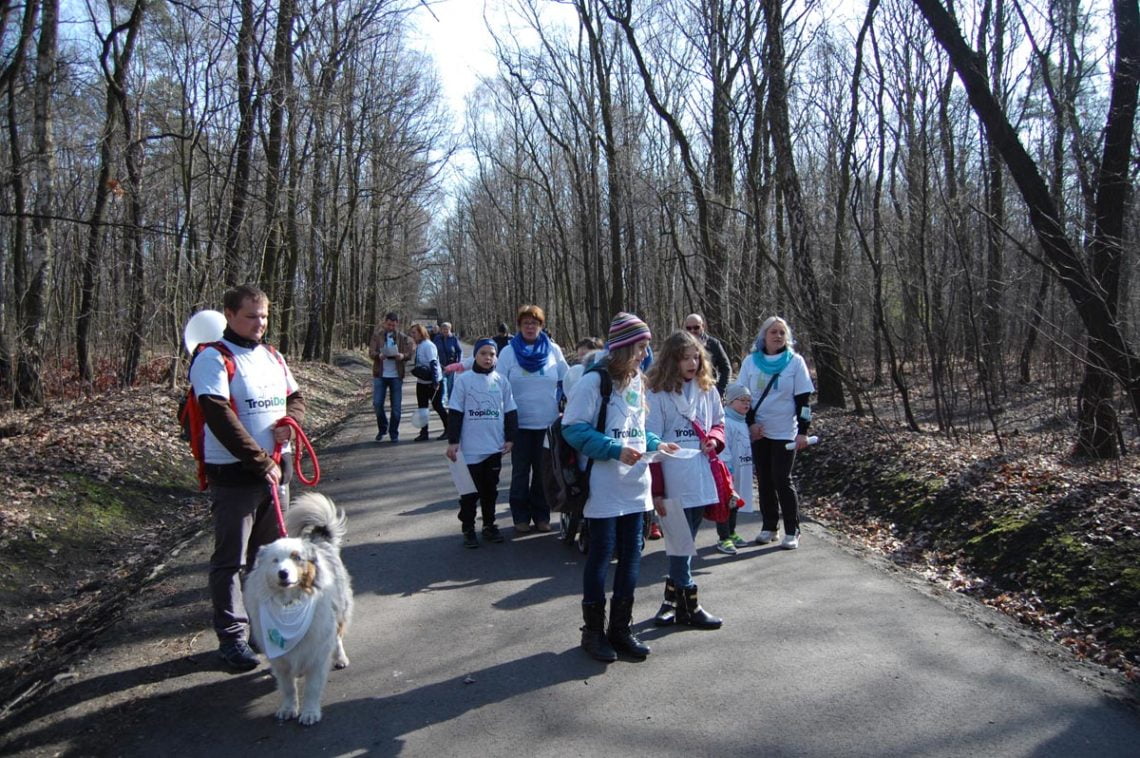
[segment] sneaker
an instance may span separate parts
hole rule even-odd
[[[515,523],[514,526],[516,533],[527,533],[531,531],[530,523]]]
[[[755,544],[767,544],[773,541],[776,536],[776,530],[762,530],[755,539]]]
[[[474,530],[470,531],[465,531],[464,534],[463,546],[470,549],[477,548],[480,546]]]
[[[535,529],[539,532],[549,532],[553,529],[548,521],[542,521],[540,522],[535,522]]]
[[[731,537],[730,537],[720,541],[716,544],[716,551],[729,555],[736,555],[738,551]]]
[[[649,532],[648,539],[653,540],[663,539],[663,534],[659,525],[655,522],[651,524]]]
[[[734,532],[728,537],[737,548],[743,547],[747,545],[747,541],[738,534]]]
[[[496,524],[490,524],[484,526],[482,529],[482,534],[485,540],[496,543],[502,543],[504,538]]]
[[[244,639],[232,639],[221,643],[218,650],[219,656],[229,667],[241,671],[249,671],[258,667],[259,663],[258,657],[250,648]]]
[[[385,432],[381,432],[376,435],[375,440],[376,442],[380,442],[384,440]]]
[[[798,532],[793,534],[786,534],[780,544],[780,548],[790,550],[798,549],[799,545]]]

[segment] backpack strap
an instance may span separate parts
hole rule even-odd
[[[595,364],[584,373],[596,372],[599,376],[601,403],[595,428],[599,433],[604,433],[607,417],[608,407],[612,394],[613,382],[608,370],[604,364]],[[594,462],[594,458],[588,456],[585,472],[588,481]]]
[[[757,410],[769,393],[772,388],[774,383],[780,374],[776,372],[768,382],[759,399],[750,409],[746,415],[745,423],[749,426],[755,423],[755,418]]]

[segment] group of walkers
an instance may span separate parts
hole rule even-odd
[[[475,488],[460,497],[459,518],[466,548],[479,547],[475,516],[481,513],[483,541],[505,541],[494,519],[502,455],[511,455],[510,510],[515,533],[551,531],[551,513],[542,487],[542,454],[546,430],[561,412],[564,439],[590,464],[590,492],[582,514],[588,525],[588,550],[584,568],[582,647],[597,660],[616,661],[619,652],[643,660],[651,651],[630,629],[648,513],[693,539],[707,507],[721,499],[710,461],[717,455],[729,462],[735,503],[750,504],[754,465],[763,522],[756,544],[775,541],[782,516],[784,531],[781,547],[794,550],[800,544],[797,497],[790,475],[797,451],[806,447],[813,387],[804,359],[794,352],[791,330],[781,317],[766,319],[731,385],[728,354],[695,313],[685,319],[684,328],[668,336],[650,364],[650,326],[632,313],[615,314],[604,343],[591,337],[577,344],[579,363],[573,370],[545,330],[545,312],[534,304],[519,308],[513,337],[502,323],[497,336],[478,340],[466,361],[448,323],[432,338],[421,324],[401,332],[399,314],[389,311],[369,342],[378,441],[398,442],[403,383],[408,369],[415,377],[421,439],[427,439],[428,406],[440,416],[449,459],[465,463]],[[269,300],[259,288],[246,285],[226,291],[223,302],[226,327],[221,339],[197,351],[189,375],[203,421],[202,467],[213,496],[214,543],[209,582],[220,657],[232,668],[249,671],[259,662],[248,644],[248,621],[242,600],[241,570],[250,566],[260,546],[276,538],[275,499],[288,508],[292,431],[281,418],[304,421],[305,401],[282,356],[262,341],[268,322]],[[701,607],[691,568],[691,548],[671,555],[656,624],[718,629],[723,621]],[[731,518],[718,526],[719,547],[744,545]],[[607,629],[605,588],[611,562],[616,557]],[[604,404],[605,426],[597,424]]]
[[[762,522],[755,544],[773,543],[783,520],[784,536],[778,546],[790,550],[799,548],[798,497],[790,476],[796,453],[807,446],[814,388],[804,359],[794,352],[790,326],[779,316],[765,320],[732,385],[730,362],[722,343],[707,332],[700,314],[687,316],[683,329],[668,336],[645,372],[652,335],[647,323],[625,311],[614,316],[604,343],[590,337],[577,343],[578,364],[572,368],[544,330],[545,314],[537,305],[524,305],[517,313],[517,333],[502,344],[491,338],[478,340],[471,378],[464,374],[456,381],[446,427],[449,460],[466,462],[477,491],[461,496],[459,517],[466,547],[477,548],[476,503],[481,505],[483,540],[504,541],[495,521],[495,499],[503,454],[512,455],[510,509],[515,532],[550,531],[550,509],[542,489],[541,459],[546,431],[562,410],[562,435],[580,454],[582,470],[589,460],[589,495],[582,514],[588,525],[588,549],[584,568],[582,646],[593,658],[610,663],[621,653],[643,660],[651,651],[630,629],[645,533],[659,537],[659,523],[646,530],[647,513],[663,523],[675,508],[672,528],[686,531],[690,546],[709,507],[722,500],[712,461],[724,459],[732,477],[733,496],[728,518],[718,524],[718,550],[733,554],[748,542],[736,533],[736,506],[751,510],[753,472],[756,478]],[[691,569],[694,549],[670,551],[667,541],[669,568],[655,625],[682,624],[705,629],[718,629],[723,621],[702,608]],[[609,565],[616,556],[608,629],[605,590]]]

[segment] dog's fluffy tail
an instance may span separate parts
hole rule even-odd
[[[346,516],[343,510],[337,509],[332,500],[326,496],[313,492],[306,492],[292,499],[285,517],[286,526],[290,537],[298,537],[307,536],[311,539],[327,541],[338,547],[346,531]]]

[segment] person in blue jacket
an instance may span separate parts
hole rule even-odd
[[[452,332],[452,324],[446,321],[439,324],[439,331],[432,336],[432,341],[436,346],[441,366],[447,366],[461,361],[463,357],[462,347],[458,339]],[[449,373],[444,375],[443,382],[443,401],[450,400],[454,379],[454,375]]]

